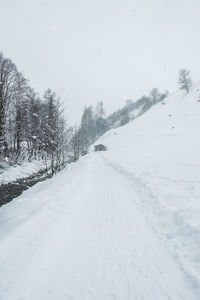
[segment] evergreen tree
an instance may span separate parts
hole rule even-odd
[[[80,131],[81,141],[81,149],[82,155],[86,154],[88,151],[89,147],[94,140],[95,138],[95,125],[94,120],[93,107],[91,106],[87,107],[85,107],[83,113],[81,120],[81,127]]]

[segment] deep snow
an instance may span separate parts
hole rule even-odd
[[[31,162],[25,161],[24,161],[19,165],[10,166],[4,169],[0,174],[0,185],[10,183],[19,179],[25,178],[37,173],[40,171],[45,169],[45,165],[43,160],[32,160]]]
[[[108,146],[108,151],[101,153],[90,153],[58,174],[53,178],[38,184],[7,205],[3,206],[0,211],[0,300],[35,300],[56,299],[63,300],[130,299],[145,300],[180,299],[191,300],[200,298],[200,176],[200,107],[198,86],[187,96],[179,92],[165,100],[165,104],[158,104],[142,116],[125,126],[108,132],[98,141]]]
[[[109,132],[100,139],[100,142],[106,145],[110,150],[105,156],[109,158],[120,169],[122,173],[127,174],[133,184],[137,182],[141,187],[143,206],[143,212],[160,236],[167,244],[194,287],[200,289],[200,176],[200,86],[198,83],[187,96],[183,91],[179,91],[165,100],[163,104],[161,103],[155,106],[139,118],[125,126]]]

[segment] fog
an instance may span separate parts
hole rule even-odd
[[[138,0],[134,1],[126,0],[103,0],[99,1],[93,0],[53,0],[49,1],[37,0],[28,1],[14,0],[0,0],[0,32],[1,40],[0,49],[6,56],[11,58],[18,67],[30,81],[30,85],[42,94],[45,89],[52,88],[61,97],[65,104],[67,113],[71,122],[77,122],[80,118],[84,105],[96,105],[97,101],[102,100],[108,113],[122,106],[126,99],[136,100],[144,94],[148,94],[153,87],[158,87],[161,91],[167,89],[172,92],[178,88],[178,71],[182,68],[189,68],[194,81],[200,79],[199,57],[200,49],[200,1],[196,0]]]

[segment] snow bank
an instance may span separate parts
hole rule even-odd
[[[197,84],[188,95],[180,91],[169,97],[164,102],[164,104],[159,103],[144,114],[132,122],[122,127],[108,132],[97,142],[104,144],[108,147],[109,151],[105,153],[105,156],[112,164],[117,165],[120,170],[132,175],[132,182],[138,181],[140,188],[140,192],[146,200],[141,206],[147,217],[160,237],[171,250],[174,255],[192,283],[194,287],[200,288],[200,257],[199,253],[200,241],[200,101],[200,88]]]
[[[31,162],[25,161],[21,164],[19,165],[11,166],[4,170],[0,174],[0,184],[4,184],[15,181],[22,178],[28,177],[34,174],[34,173],[38,173],[41,170],[45,168],[44,161],[34,160]]]

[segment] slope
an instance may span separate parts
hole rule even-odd
[[[162,103],[156,105],[143,115],[125,126],[109,132],[101,138],[99,142],[105,144],[109,150],[106,156],[113,164],[133,181],[138,181],[141,186],[141,190],[142,194],[146,194],[146,200],[143,205],[143,211],[147,211],[147,216],[149,219],[149,208],[154,216],[151,222],[157,232],[160,228],[160,235],[174,254],[180,265],[192,282],[193,286],[200,288],[200,258],[199,254],[200,240],[200,154],[200,86],[198,82],[193,88],[191,92],[187,95],[181,91],[175,93]]]

